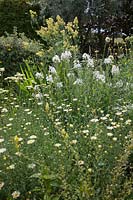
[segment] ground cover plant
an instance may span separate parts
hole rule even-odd
[[[73,50],[72,39],[70,32],[74,34],[75,28],[73,23],[65,25],[59,16],[57,20],[62,22],[64,36],[68,42],[68,46],[63,46],[64,39],[60,33],[60,29],[56,28],[57,23],[50,18],[48,22],[49,27],[42,28],[38,32],[46,42],[49,42],[51,48],[44,51],[48,56],[39,64],[29,62],[29,60],[25,60],[25,66],[20,66],[20,72],[15,74],[15,76],[9,76],[3,79],[4,67],[0,67],[0,76],[1,80],[0,91],[0,194],[0,200],[10,200],[14,199],[27,200],[112,200],[130,200],[133,198],[132,185],[133,140],[132,123],[133,108],[132,95],[133,81],[132,83],[133,55],[131,48],[124,54],[119,55],[119,59],[115,59],[115,55],[109,50],[106,58],[104,55],[101,59],[93,58],[88,53],[80,54],[77,48]],[[105,46],[110,43],[110,38],[105,38]],[[132,36],[126,39],[132,44]],[[53,28],[55,31],[56,41],[54,41]],[[41,49],[40,56],[44,52]]]

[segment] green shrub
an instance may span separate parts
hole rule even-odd
[[[15,30],[13,34],[8,34],[5,36],[0,37],[0,67],[4,67],[5,68],[4,77],[10,76],[15,74],[18,71],[20,71],[20,65],[22,65],[24,64],[24,60],[27,59],[33,60],[36,64],[40,62],[40,60],[41,60],[38,52],[40,52],[42,48],[42,45],[36,41],[29,39],[23,34],[18,34]]]
[[[13,33],[13,27],[17,27],[17,28],[19,32],[23,32],[28,36],[31,38],[32,38],[35,36],[35,32],[33,30],[31,23],[31,19],[29,11],[31,8],[30,4],[28,4],[26,0],[0,0],[0,25],[1,23],[0,30],[0,36],[2,36],[5,32],[5,31],[9,33]]]
[[[64,23],[66,22],[58,15],[57,16],[55,21],[53,18],[48,18],[46,21],[46,25],[42,26],[41,26],[40,30],[37,31],[37,33],[40,37],[44,43],[47,51],[47,55],[45,55],[51,59],[55,54],[63,53],[62,52],[66,50],[70,50],[73,54],[76,54],[78,52],[79,48],[79,34],[78,30],[79,30],[77,17],[74,18],[73,22]]]
[[[113,73],[113,78],[109,78],[107,74],[96,71],[91,58],[86,54],[84,54],[82,61],[73,63],[73,57],[68,57],[64,52],[57,58],[65,58],[58,62],[52,64],[56,67],[49,67],[47,74],[40,72],[30,70],[27,63],[27,68],[24,72],[25,77],[24,82],[22,81],[20,89],[28,85],[27,90],[31,90],[31,97],[25,100],[24,96],[21,96],[21,102],[17,95],[16,99],[9,91],[1,90],[2,97],[0,96],[1,100],[0,137],[0,187],[1,185],[0,196],[0,200],[13,199],[15,195],[21,200],[28,198],[32,200],[94,200],[131,200],[132,190],[130,170],[127,175],[128,160],[133,147],[132,142],[132,112],[131,91],[132,87],[131,72],[132,64],[131,59],[126,59],[119,62],[120,73]],[[30,85],[32,79],[35,85]]]

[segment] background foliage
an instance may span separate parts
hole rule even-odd
[[[29,10],[31,9],[31,5],[26,2],[28,1],[24,0],[0,0],[0,22],[1,26],[0,27],[0,36],[4,34],[5,32],[12,33],[13,33],[13,28],[16,27],[17,27],[18,32],[22,33],[23,32],[28,36],[31,38],[34,38],[36,35],[32,26],[31,21]],[[37,12],[37,7],[32,6],[34,7],[32,7],[33,11],[35,8]]]
[[[14,25],[16,26],[19,32],[24,32],[28,37],[33,38],[37,38],[36,34],[35,29],[40,29],[40,25],[45,25],[47,18],[52,17],[55,19],[57,15],[60,15],[66,22],[71,21],[77,16],[79,21],[80,35],[81,39],[80,40],[81,44],[80,45],[82,52],[89,51],[88,47],[92,48],[94,47],[101,51],[102,51],[104,44],[104,39],[106,35],[112,35],[113,38],[113,33],[119,32],[123,32],[127,35],[131,34],[132,28],[133,16],[132,12],[133,6],[133,2],[130,0],[122,0],[118,1],[114,0],[95,0],[97,1],[89,0],[76,0],[78,1],[70,0],[67,1],[63,0],[54,0],[56,1],[48,0],[28,0],[30,1],[22,0],[0,0],[0,25],[1,23],[0,31],[0,35],[4,34],[5,31],[12,33]],[[31,10],[35,11],[37,14],[35,18],[31,20],[29,11]],[[92,33],[92,29],[96,31],[96,36]]]
[[[4,67],[6,69],[4,73],[4,77],[10,76],[15,74],[18,71],[20,71],[20,65],[25,65],[24,62],[24,60],[28,59],[32,61],[31,62],[39,63],[41,60],[39,54],[38,56],[38,52],[42,49],[42,45],[38,42],[30,39],[25,36],[24,34],[19,34],[14,28],[14,33],[12,34],[8,34],[5,36],[1,36],[0,39],[0,67]]]
[[[28,200],[115,200],[131,200],[133,196],[132,186],[133,152],[133,135],[132,128],[133,108],[132,97],[133,79],[132,75],[133,61],[133,36],[131,36],[132,18],[132,2],[129,0],[118,1],[114,0],[67,0],[48,0],[19,0],[1,0],[0,15],[1,24],[0,49],[0,200],[11,200],[15,199]]]

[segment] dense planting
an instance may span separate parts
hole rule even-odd
[[[79,50],[80,39],[78,31],[78,20],[76,17],[73,22],[65,23],[61,17],[58,15],[55,22],[52,18],[47,19],[46,26],[43,26],[36,32],[41,38],[43,45],[36,41],[30,40],[23,35],[15,34],[0,38],[1,57],[0,64],[0,156],[0,200],[11,200],[15,199],[26,200],[131,200],[133,196],[132,187],[132,183],[133,175],[132,171],[133,165],[133,137],[132,126],[133,108],[132,95],[133,83],[132,78],[133,64],[132,37],[129,37],[124,40],[116,41],[117,51],[113,51],[112,41],[110,37],[105,37],[103,53],[102,57],[96,49],[94,56],[87,52],[82,54]]]

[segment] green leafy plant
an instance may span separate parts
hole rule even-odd
[[[19,71],[20,73],[20,65],[24,65],[24,60],[26,59],[30,59],[32,63],[33,62],[36,62],[36,64],[40,62],[41,62],[40,56],[38,54],[39,50],[40,52],[42,48],[42,45],[36,41],[29,39],[23,34],[18,34],[16,30],[14,28],[14,33],[12,34],[7,34],[7,36],[4,36],[0,37],[0,65],[1,69],[3,67],[5,68],[4,77],[11,76],[15,74],[15,73]]]

